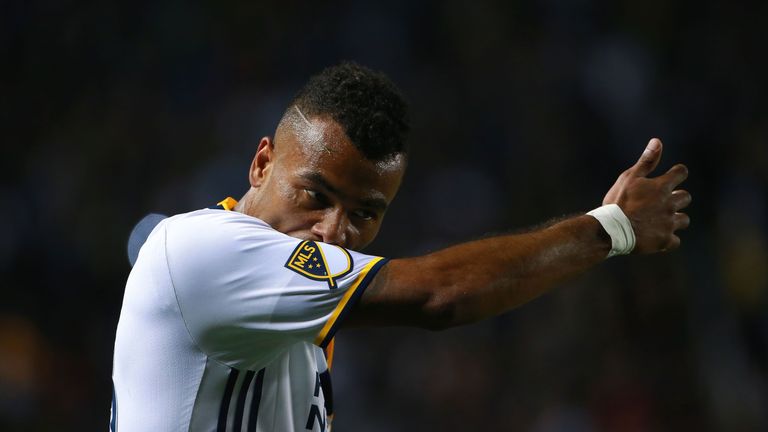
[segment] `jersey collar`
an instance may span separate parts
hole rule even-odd
[[[223,210],[230,211],[234,209],[238,202],[238,201],[232,198],[232,197],[228,197],[223,200],[217,203],[217,206],[213,208]]]

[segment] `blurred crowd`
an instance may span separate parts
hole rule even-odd
[[[648,139],[657,135],[666,143],[660,173],[677,161],[689,165],[692,224],[679,251],[659,256],[615,258],[549,294],[501,317],[438,333],[405,328],[344,330],[338,335],[334,375],[337,431],[507,430],[541,432],[662,431],[768,431],[768,64],[765,49],[766,2],[595,0],[482,1],[180,2],[4,1],[0,7],[0,139],[3,151],[0,226],[0,431],[106,430],[110,408],[112,345],[129,267],[125,248],[131,228],[148,212],[172,214],[210,206],[229,194],[237,199],[247,190],[247,170],[261,136],[272,134],[286,104],[312,73],[346,58],[388,73],[411,102],[412,122],[410,171],[376,242],[365,252],[391,257],[415,255],[487,234],[527,229],[551,218],[594,209],[620,172],[636,161]]]

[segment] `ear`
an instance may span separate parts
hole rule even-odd
[[[274,144],[270,137],[263,137],[260,142],[255,156],[252,162],[249,173],[249,180],[252,187],[257,188],[265,182],[271,171],[272,165],[274,161]]]

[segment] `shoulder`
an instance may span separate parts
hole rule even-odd
[[[251,259],[263,254],[266,245],[296,241],[272,228],[264,222],[254,217],[231,211],[205,209],[174,216],[165,221],[165,248],[170,265],[183,265],[187,268],[197,265],[217,265],[234,264],[245,259]]]
[[[259,219],[238,212],[213,209],[202,209],[173,216],[166,221],[167,227],[177,230],[192,230],[204,228],[218,230],[237,229],[241,229],[245,228],[249,229],[262,230],[266,232],[270,231],[278,233],[267,224]]]
[[[210,209],[204,209],[174,216],[166,220],[164,228],[165,255],[172,277],[188,274],[191,278],[198,277],[207,280],[208,276],[224,274],[231,271],[240,274],[247,270],[251,272],[256,267],[262,267],[261,263],[272,262],[272,244],[292,244],[298,241],[272,228],[261,220],[238,212]]]
[[[258,219],[238,212],[209,209],[203,209],[171,217],[165,222],[166,238],[167,243],[181,243],[186,245],[211,243],[223,248],[228,243],[236,241],[248,241],[286,238],[286,235],[275,230],[266,223]]]

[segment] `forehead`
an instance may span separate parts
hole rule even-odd
[[[403,176],[406,164],[404,155],[396,155],[381,161],[371,161],[362,154],[347,137],[342,127],[331,118],[322,116],[306,118],[297,109],[297,115],[280,125],[275,137],[275,152],[280,166],[294,176],[306,178],[323,178],[334,187],[344,192],[358,196],[371,197],[375,195],[389,202],[394,198]]]

